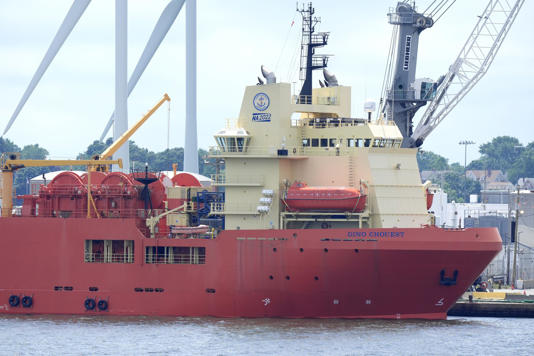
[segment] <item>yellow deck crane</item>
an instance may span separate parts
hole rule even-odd
[[[101,154],[95,156],[89,160],[43,160],[19,159],[18,153],[11,153],[3,154],[1,159],[2,181],[2,211],[1,217],[9,217],[12,215],[13,203],[13,175],[16,170],[26,167],[65,166],[87,165],[88,179],[87,185],[88,199],[87,218],[91,218],[91,206],[95,207],[91,194],[90,185],[91,174],[88,172],[97,170],[104,171],[108,171],[109,165],[116,164],[122,169],[122,159],[111,160],[112,155],[128,140],[165,101],[170,101],[170,97],[165,93],[162,99],[146,114],[133,126],[127,131]]]
[[[110,159],[115,152],[141,127],[152,114],[158,110],[161,105],[166,101],[171,101],[170,97],[165,93],[162,99],[146,114],[133,126],[129,129],[118,139],[109,146],[104,152],[99,155],[92,156],[94,160],[106,160]]]

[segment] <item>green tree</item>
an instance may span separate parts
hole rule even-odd
[[[40,148],[38,144],[35,144],[31,145],[25,145],[21,151],[21,159],[29,159],[44,160],[48,156],[49,152],[45,149],[41,147]]]
[[[184,149],[180,147],[173,148],[158,152],[154,152],[138,146],[134,141],[130,141],[129,145],[131,169],[136,171],[140,171],[144,170],[145,164],[148,163],[149,170],[154,172],[163,171],[171,171],[174,163],[178,165],[177,170],[183,170],[184,154]],[[199,170],[200,174],[209,176],[210,174],[215,173],[215,158],[207,158],[208,154],[207,150],[199,149],[198,152]],[[89,159],[95,155],[101,153],[112,144],[113,140],[110,138],[104,143],[97,140],[87,147],[85,152],[81,153],[76,157],[79,159]],[[86,169],[83,167],[79,167],[80,170]]]
[[[60,169],[60,168],[53,166],[46,166],[44,167],[28,167],[17,170],[14,175],[14,186],[16,194],[19,195],[28,194],[29,181],[33,178],[41,175],[45,173]],[[20,151],[21,155],[21,159],[45,160],[48,155],[48,151],[37,144],[24,146]],[[18,201],[15,203],[19,204],[22,202]]]
[[[161,152],[155,153],[155,159],[151,167],[156,171],[172,171],[172,166],[175,162],[178,165],[176,170],[183,170],[184,150],[182,147],[178,148],[167,149]]]
[[[458,174],[462,174],[465,175],[464,168],[464,166],[457,162],[450,164],[449,169],[453,172]]]
[[[94,156],[102,153],[113,143],[113,139],[112,138],[108,138],[105,142],[98,140],[93,141],[93,143],[89,145],[86,151],[82,153],[78,154],[77,159],[90,159]]]
[[[448,170],[448,160],[441,156],[430,151],[425,151],[419,150],[417,153],[417,160],[419,167],[419,171],[428,170],[437,171]]]
[[[224,160],[219,157],[209,157],[209,152],[203,149],[199,149],[199,170],[200,174],[205,175],[203,176],[209,177],[213,174],[217,174],[217,167],[219,170],[219,174],[224,168]]]
[[[507,173],[509,179],[513,184],[517,183],[518,179],[521,178],[534,177],[534,142],[532,142],[522,149],[518,159],[514,163]]]
[[[147,150],[149,149],[139,147],[134,141],[129,141],[130,168],[132,170],[136,171],[140,171],[145,169],[145,164],[148,163],[149,171],[157,171],[154,165],[156,160],[156,155],[153,151]]]
[[[20,148],[18,146],[8,139],[3,139],[5,138],[0,137],[0,153],[13,152],[20,152]]]
[[[465,202],[469,202],[469,198],[470,194],[478,194],[481,189],[479,182],[466,178],[463,172],[458,172],[453,171],[445,174],[445,182],[443,188],[443,190],[447,193],[449,201],[453,201],[461,203]]]
[[[509,136],[500,136],[495,138],[491,141],[480,146],[479,151],[482,155],[480,159],[470,164],[470,167],[481,169],[488,169],[495,170],[499,169],[506,172],[512,167],[519,156],[522,145],[517,138]]]
[[[488,165],[487,158],[485,157],[481,157],[480,159],[474,160],[470,162],[467,166],[467,170],[483,170],[487,169]]]

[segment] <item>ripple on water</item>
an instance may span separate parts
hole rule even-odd
[[[230,355],[290,355],[301,354],[340,355],[409,354],[511,354],[530,354],[534,348],[534,340],[531,336],[534,329],[534,319],[480,318],[452,318],[440,321],[412,320],[268,319],[238,319],[161,317],[23,316],[1,316],[0,321],[0,355],[53,354],[71,355],[80,354],[121,355],[145,354]]]

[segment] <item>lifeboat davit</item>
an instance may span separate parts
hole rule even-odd
[[[428,211],[431,207],[433,203],[434,194],[428,189],[426,191],[426,201],[427,209]]]
[[[285,201],[290,211],[307,211],[311,210],[318,211],[338,211],[361,212],[365,209],[366,201],[366,196],[356,189],[348,187],[323,186],[311,187],[302,182],[296,182],[287,190]]]

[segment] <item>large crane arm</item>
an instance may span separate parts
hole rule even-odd
[[[419,147],[428,136],[443,120],[448,114],[477,83],[484,75],[490,66],[525,0],[510,1],[504,0],[490,0],[479,20],[460,53],[436,91],[434,99],[428,106],[410,139],[410,147]]]
[[[155,111],[157,111],[162,104],[166,101],[171,101],[170,97],[165,93],[162,99],[146,114],[133,126],[129,129],[117,140],[111,145],[102,153],[94,157],[95,159],[102,160],[107,160],[137,131]]]
[[[122,159],[115,160],[111,160],[104,162],[93,160],[45,160],[23,159],[7,159],[2,166],[2,171],[14,171],[21,168],[30,167],[62,166],[76,166],[80,165],[93,166],[98,166],[112,164],[117,164],[122,169]]]

